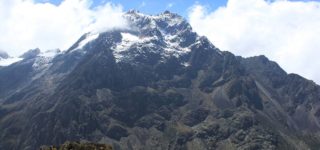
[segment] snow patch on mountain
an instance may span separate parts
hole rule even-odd
[[[23,60],[23,58],[14,57],[10,57],[6,59],[0,59],[0,66],[8,66],[19,61]]]
[[[120,43],[117,48],[117,49],[121,50],[122,49],[130,47],[131,45],[139,41],[139,37],[129,33],[121,33],[122,39],[121,45]]]
[[[173,35],[167,34],[169,35],[165,35],[164,38],[167,46],[164,49],[164,53],[167,57],[172,56],[179,57],[184,54],[188,53],[192,50],[188,47],[181,47],[180,44],[181,40],[177,35]]]
[[[189,67],[190,65],[190,63],[188,62],[182,62],[184,63],[180,63],[185,67]]]
[[[92,33],[88,34],[84,40],[80,42],[80,43],[78,48],[80,49],[84,48],[82,47],[84,46],[91,41],[92,41],[98,37],[100,35],[98,33],[94,34],[90,34]]]
[[[33,65],[32,66],[36,71],[41,70],[47,67],[49,64],[52,58],[50,57],[40,57],[36,58],[36,59]]]
[[[43,70],[49,67],[51,64],[52,59],[61,52],[59,49],[55,49],[53,50],[49,50],[41,53],[36,57],[34,62],[32,66],[35,71],[38,71]]]
[[[133,44],[138,42],[139,41],[139,37],[136,36],[132,34],[128,33],[126,33],[122,32],[121,34],[122,38],[121,42],[119,44],[118,43],[114,49],[113,53],[116,60],[118,63],[123,57],[122,52],[128,50]]]
[[[124,59],[124,57],[130,57],[126,52],[132,48],[134,47],[136,51],[137,49],[142,55],[146,49],[145,50],[146,46],[148,51],[149,50],[155,53],[159,53],[163,57],[161,58],[166,58],[174,56],[175,57],[180,57],[180,56],[190,52],[192,50],[188,47],[181,47],[180,44],[181,40],[178,36],[174,35],[169,35],[171,34],[164,35],[163,39],[165,44],[163,45],[155,45],[154,41],[159,41],[159,37],[153,36],[140,36],[140,37],[130,33],[122,32],[121,34],[122,38],[121,42],[116,45],[113,49],[113,53],[117,63]],[[154,47],[159,47],[157,48]]]
[[[85,39],[82,40],[75,49],[71,50],[73,51],[83,49],[83,47],[92,41],[98,38],[99,37],[99,33],[89,33],[85,35]]]

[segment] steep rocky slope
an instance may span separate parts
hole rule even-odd
[[[112,146],[110,145],[105,144],[101,144],[85,142],[65,142],[64,144],[57,146],[42,146],[41,145],[40,150],[112,150]]]
[[[317,149],[320,145],[319,133],[320,129],[320,87],[313,82],[294,74],[288,74],[275,63],[262,56],[243,58],[217,49],[206,37],[198,36],[184,19],[176,14],[168,12],[153,16],[141,14],[135,11],[131,11],[123,15],[131,25],[130,29],[118,29],[101,33],[86,33],[68,51],[58,52],[51,56],[37,54],[7,67],[0,68],[0,149],[27,150],[37,149],[41,145],[58,145],[67,141],[77,141],[84,140],[102,143],[111,143],[114,149],[247,149]]]

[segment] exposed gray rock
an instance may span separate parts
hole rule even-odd
[[[37,49],[32,49],[26,52],[19,57],[26,59],[31,59],[39,55],[41,51],[40,50],[39,48],[35,48]]]

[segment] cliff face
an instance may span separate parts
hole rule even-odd
[[[186,21],[178,15],[167,12],[154,16],[146,15],[132,11],[124,15],[131,23],[132,29],[110,31],[98,34],[90,33],[83,35],[69,50],[50,56],[38,54],[14,64],[0,69],[0,149],[21,150],[33,150],[38,148],[42,145],[59,145],[67,141],[77,141],[84,140],[102,143],[110,143],[114,149],[234,149],[299,149],[317,149],[320,145],[319,133],[320,129],[320,87],[313,82],[294,74],[288,74],[275,63],[262,56],[247,58],[238,57],[228,52],[219,51],[208,39],[197,35]]]
[[[101,144],[94,143],[80,142],[67,142],[59,146],[42,146],[41,145],[40,150],[112,150],[112,146],[111,145]]]

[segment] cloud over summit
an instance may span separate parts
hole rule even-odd
[[[227,50],[245,57],[264,54],[271,59],[277,61],[288,73],[297,73],[320,83],[320,35],[320,2],[311,1],[309,2],[296,2],[284,0],[269,1],[261,0],[229,0],[225,7],[221,7],[214,11],[208,11],[207,7],[200,4],[196,4],[190,9],[189,16],[190,23],[197,32],[208,37],[213,43],[216,46],[223,50]]]
[[[32,0],[2,0],[0,3],[0,33],[2,34],[0,37],[0,49],[7,51],[10,55],[19,55],[29,49],[38,47],[43,50],[58,48],[66,49],[70,46],[83,34],[90,31],[99,32],[114,28],[121,28],[126,26],[126,22],[122,17],[122,6],[110,3],[106,3],[103,5],[93,8],[90,0],[65,0],[58,6],[48,3],[37,3]]]

